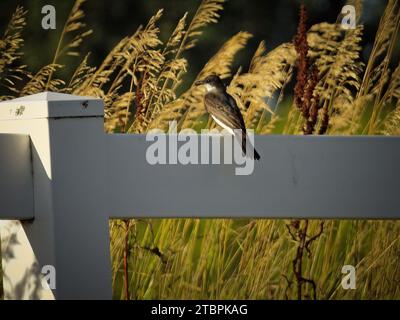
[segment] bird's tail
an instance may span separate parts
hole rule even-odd
[[[243,132],[245,133],[242,132],[241,137],[241,145],[242,151],[245,156],[247,155],[247,133]],[[249,148],[253,148],[253,159],[258,160],[260,160],[260,156],[256,149],[252,146],[250,142],[249,143]],[[235,136],[238,138],[239,138],[239,136]]]

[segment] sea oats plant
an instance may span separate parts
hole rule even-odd
[[[297,221],[238,219],[134,219],[125,221],[110,221],[111,249],[113,272],[113,294],[116,299],[369,299],[400,299],[400,223],[395,221],[317,220]],[[398,0],[388,0],[378,28],[369,59],[365,66],[361,60],[363,27],[360,22],[355,29],[343,30],[339,23],[323,22],[310,26],[300,21],[300,38],[267,51],[264,41],[260,43],[247,68],[232,69],[237,52],[244,50],[252,35],[244,31],[232,36],[208,61],[196,79],[215,72],[228,82],[228,91],[237,101],[248,127],[260,134],[376,134],[395,135],[400,133],[400,64],[392,56],[399,41],[400,12]],[[0,99],[5,100],[47,90],[102,98],[105,103],[105,130],[109,133],[144,133],[153,128],[167,129],[169,121],[177,120],[178,129],[191,128],[198,130],[215,126],[206,113],[202,104],[203,89],[192,85],[183,94],[178,90],[190,63],[186,58],[186,52],[195,46],[205,27],[216,22],[223,11],[224,0],[203,0],[195,13],[184,13],[166,42],[161,42],[158,24],[164,12],[160,9],[150,20],[131,35],[121,39],[98,66],[90,66],[90,53],[81,54],[81,44],[91,32],[84,24],[84,0],[77,0],[65,24],[52,61],[35,72],[21,63],[26,10],[18,6],[0,41],[0,83],[3,89]],[[357,290],[344,290],[341,286],[341,269],[346,263],[357,267]],[[63,68],[73,68],[71,79],[61,79],[58,71]],[[65,55],[77,56],[77,66],[63,65]],[[351,1],[361,13],[362,0]]]

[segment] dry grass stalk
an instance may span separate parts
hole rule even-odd
[[[20,61],[23,54],[21,51],[24,41],[22,37],[22,32],[26,24],[25,18],[27,11],[26,12],[22,6],[17,6],[17,7],[10,20],[6,28],[3,36],[0,40],[0,86],[4,88],[12,94],[10,95],[0,97],[0,100],[5,100],[14,98],[19,91],[16,87],[17,82],[24,80],[29,74],[26,69],[26,65],[21,65]]]
[[[61,57],[64,54],[71,56],[79,56],[79,52],[75,50],[79,48],[85,37],[89,36],[92,32],[92,30],[85,31],[81,32],[81,29],[86,26],[81,20],[85,17],[84,12],[81,7],[87,0],[75,0],[74,4],[63,28],[59,39],[52,63],[50,64],[53,66],[58,64]],[[48,74],[47,84],[45,90],[52,90],[51,82],[54,70]],[[73,33],[77,33],[70,41],[64,44],[65,37]]]

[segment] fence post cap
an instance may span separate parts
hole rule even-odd
[[[64,118],[87,117],[103,117],[104,109],[103,101],[98,98],[73,95],[53,92],[44,92],[37,94],[31,95],[6,101],[0,102],[0,120],[34,119],[47,118]]]

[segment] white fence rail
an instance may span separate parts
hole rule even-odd
[[[33,192],[32,171],[30,153],[30,139],[28,135],[12,134],[0,134],[0,204],[0,218],[4,219],[8,218],[13,219],[33,219],[34,215],[33,204]]]
[[[148,217],[253,217],[276,218],[355,218],[396,219],[400,217],[400,177],[398,168],[400,161],[400,137],[344,137],[256,136],[255,144],[262,158],[255,165],[253,174],[246,176],[235,175],[235,165],[149,165],[145,156],[149,143],[143,135],[108,135],[103,132],[103,105],[101,100],[53,93],[45,93],[0,103],[0,212],[3,272],[5,299],[25,299],[111,298],[111,275],[108,224],[109,218]],[[55,289],[47,284],[46,266],[55,267]]]

